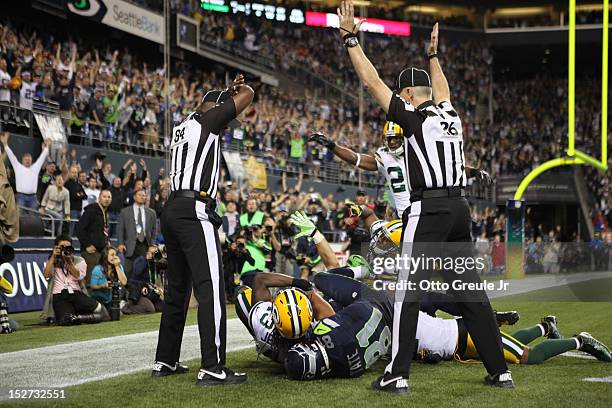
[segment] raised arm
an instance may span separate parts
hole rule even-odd
[[[326,147],[342,160],[361,169],[369,171],[378,171],[378,166],[373,155],[357,153],[348,148],[337,144],[321,132],[313,132],[309,138],[309,142],[314,142]]]
[[[437,54],[438,38],[439,26],[437,22],[433,28],[431,33],[430,42],[428,49],[428,56],[430,63],[430,73],[431,77],[433,98],[435,103],[439,104],[444,101],[450,102],[450,92],[448,82],[441,68]]]
[[[21,164],[11,149],[8,144],[9,133],[7,132],[3,132],[0,136],[0,141],[4,146],[4,150],[5,150],[10,163],[11,163],[12,167],[15,169],[22,166]]]
[[[337,11],[340,22],[340,31],[349,54],[352,64],[360,79],[385,112],[388,112],[389,107],[392,96],[392,92],[382,80],[379,75],[376,69],[367,58],[361,47],[356,41],[360,26],[366,20],[360,20],[356,25],[354,21],[354,8],[352,0],[345,0],[341,4]]]
[[[308,236],[312,238],[317,248],[317,250],[323,262],[327,269],[336,268],[340,266],[335,253],[323,235],[316,228],[313,222],[301,211],[297,211],[291,215],[292,224],[298,228],[299,232],[294,237],[296,240],[303,236]]]

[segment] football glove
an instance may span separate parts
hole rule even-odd
[[[348,210],[348,216],[351,217],[359,217],[362,213],[363,211],[361,207],[353,202],[349,201],[348,200],[345,204]]]
[[[310,141],[308,142],[314,142],[326,147],[332,151],[335,147],[335,142],[329,138],[324,134],[320,132],[313,132],[310,136],[308,140]]]
[[[484,186],[489,186],[493,184],[493,180],[491,176],[484,170],[478,170],[478,171],[475,178],[478,182]]]
[[[427,349],[422,349],[418,354],[418,359],[422,361],[427,364],[436,364],[443,360],[442,359],[441,355],[439,354]]]
[[[300,230],[294,237],[295,240],[300,239],[299,238],[304,236],[311,237],[315,234],[317,230],[315,225],[307,216],[303,211],[295,211],[290,218],[293,224]]]

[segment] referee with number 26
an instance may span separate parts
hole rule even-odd
[[[473,255],[469,205],[465,197],[466,176],[463,148],[463,137],[461,120],[450,102],[450,91],[437,57],[438,25],[434,26],[428,51],[431,79],[426,71],[414,68],[406,68],[398,75],[396,91],[392,92],[381,79],[359,45],[357,35],[364,20],[355,23],[353,1],[347,0],[342,2],[338,12],[341,36],[357,74],[372,95],[387,114],[387,120],[399,124],[404,132],[404,153],[411,204],[410,210],[403,213],[403,258],[418,257],[423,253],[438,258],[441,251],[452,251],[454,259]],[[382,376],[371,384],[375,390],[397,393],[409,393],[408,378],[415,345],[421,289],[421,283],[429,279],[430,271],[418,266],[411,271],[405,267],[400,269],[395,297],[392,336],[392,357]],[[499,330],[486,291],[477,289],[451,290],[462,313],[461,328],[469,333],[488,373],[484,383],[497,387],[512,388],[514,384],[504,359]],[[440,272],[446,282],[459,281],[464,284],[473,284],[481,282],[474,268],[468,269],[461,273],[442,268]]]
[[[181,123],[173,128],[170,147],[171,157],[171,193],[162,213],[161,226],[166,245],[168,266],[167,273],[167,285],[161,319],[155,363],[152,374],[155,378],[188,372],[188,368],[178,363],[187,311],[192,287],[198,303],[198,324],[201,346],[201,365],[197,378],[197,385],[206,386],[244,383],[248,379],[245,373],[236,373],[225,367],[226,355],[226,305],[220,245],[218,231],[222,219],[215,213],[217,190],[221,159],[220,132],[234,121],[236,117],[250,105],[254,96],[253,88],[245,84],[243,75],[238,75],[229,89],[208,91],[197,108]]]

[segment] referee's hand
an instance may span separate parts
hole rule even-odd
[[[437,22],[433,27],[430,38],[430,42],[428,48],[428,54],[429,56],[437,54],[439,26]]]
[[[308,141],[310,142],[314,142],[326,147],[332,151],[335,147],[335,142],[322,133],[317,131],[314,131],[309,137]]]
[[[493,180],[491,176],[484,170],[478,170],[478,171],[475,178],[481,185],[485,186],[489,186],[493,184]]]

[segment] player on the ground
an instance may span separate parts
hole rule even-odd
[[[342,160],[363,170],[370,171],[378,171],[384,175],[392,194],[398,218],[402,218],[403,213],[410,205],[409,181],[404,156],[404,135],[403,130],[396,122],[386,122],[383,129],[384,145],[376,149],[374,155],[357,153],[349,148],[338,144],[324,134],[316,131],[310,136],[309,141],[314,142],[326,147]],[[492,179],[486,171],[473,168],[467,166],[465,170],[468,178],[475,178],[485,185],[492,185]]]

